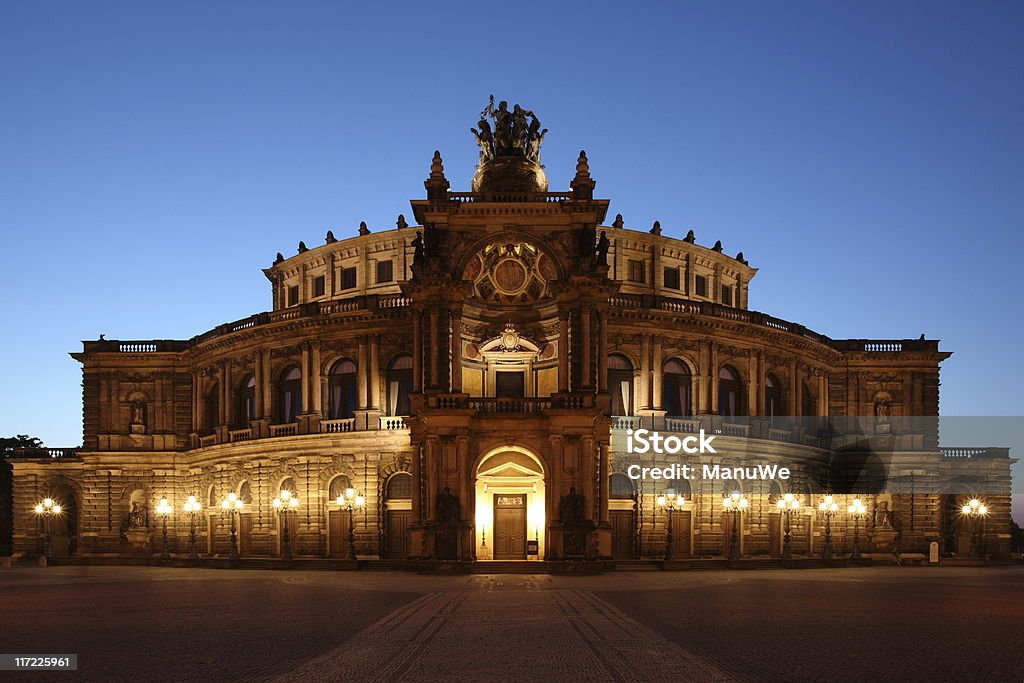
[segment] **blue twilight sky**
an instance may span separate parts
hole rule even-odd
[[[928,2],[692,3],[375,3],[6,3],[0,12],[0,224],[3,241],[0,298],[8,325],[0,345],[0,435],[27,431],[55,446],[81,443],[80,371],[67,353],[101,333],[120,339],[185,338],[270,306],[269,285],[261,272],[278,251],[292,255],[299,239],[318,245],[327,229],[346,237],[365,219],[373,231],[392,227],[410,198],[420,198],[433,149],[441,149],[454,190],[467,190],[477,152],[469,130],[490,93],[535,110],[549,131],[543,153],[553,190],[567,188],[579,149],[586,148],[598,191],[632,227],[647,230],[655,218],[675,237],[693,227],[702,245],[721,239],[731,255],[740,249],[761,272],[751,285],[750,306],[835,337],[915,338],[923,331],[957,354],[943,366],[942,413],[952,415],[1023,415],[1024,405],[1019,305],[1024,143],[1024,6],[1019,3]]]

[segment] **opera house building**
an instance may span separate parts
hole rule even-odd
[[[17,454],[13,459],[14,554],[24,557],[135,558],[204,562],[290,559],[336,565],[467,571],[491,561],[535,563],[531,568],[606,570],[646,561],[681,567],[701,561],[866,558],[929,553],[935,543],[943,556],[1005,556],[1009,553],[1011,460],[1005,448],[942,448],[938,430],[940,366],[949,355],[932,339],[837,339],[747,307],[757,271],[737,252],[663,235],[660,224],[635,230],[607,214],[610,200],[597,198],[587,155],[581,152],[566,191],[551,192],[539,155],[544,134],[534,113],[491,102],[476,125],[481,158],[469,191],[452,191],[439,153],[430,162],[424,193],[393,229],[360,228],[279,257],[263,270],[273,289],[268,309],[184,339],[86,341],[73,356],[82,365],[83,441],[79,448]],[[691,455],[630,451],[625,442],[641,429],[669,436],[714,435],[714,451]],[[695,477],[635,477],[634,473],[677,463],[696,465]],[[746,477],[727,467],[787,466],[789,479]],[[730,475],[702,477],[704,463]],[[60,504],[59,516],[36,506]]]

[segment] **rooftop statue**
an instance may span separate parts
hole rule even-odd
[[[492,94],[487,105],[480,113],[479,131],[475,128],[471,129],[481,149],[480,155],[481,164],[497,157],[524,157],[535,163],[540,164],[540,146],[548,130],[540,128],[540,122],[535,113],[516,104],[510,112],[507,101],[500,101],[496,107],[494,98]],[[493,120],[493,126],[487,119]]]
[[[477,128],[470,128],[480,149],[478,170],[473,182],[474,192],[547,192],[547,180],[540,163],[540,149],[548,129],[542,129],[538,118],[533,111],[524,108],[517,104],[510,109],[507,101],[496,102],[492,94],[488,103],[480,114]]]

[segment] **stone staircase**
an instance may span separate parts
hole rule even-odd
[[[547,562],[527,561],[484,560],[474,562],[472,568],[472,574],[546,574],[551,572]]]

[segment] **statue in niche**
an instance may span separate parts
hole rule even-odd
[[[885,528],[892,528],[892,514],[889,508],[888,502],[882,500],[878,505],[875,511],[874,526]]]
[[[874,404],[874,411],[876,423],[879,425],[888,425],[890,421],[891,408],[888,396],[883,394],[876,397]]]
[[[585,502],[583,497],[577,493],[575,487],[571,487],[569,493],[561,498],[559,511],[561,523],[565,525],[579,524],[585,520]]]
[[[461,506],[459,499],[451,493],[449,488],[445,487],[443,493],[437,495],[437,520],[440,524],[453,525],[459,523]]]
[[[145,426],[145,404],[141,401],[137,400],[132,402],[130,407],[131,411],[131,419],[130,424],[134,426]]]
[[[128,529],[145,529],[149,527],[148,508],[146,502],[133,501],[131,504],[131,510],[128,516]]]

